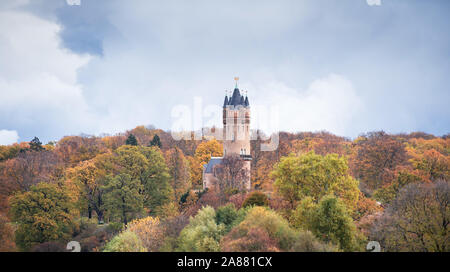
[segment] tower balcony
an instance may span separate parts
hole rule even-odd
[[[252,160],[252,156],[248,154],[241,154],[240,157],[241,158],[245,161],[250,161]]]

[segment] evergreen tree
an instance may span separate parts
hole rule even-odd
[[[128,145],[137,146],[138,144],[136,137],[132,134],[129,134],[129,135],[126,141],[126,145]]]
[[[156,133],[151,141],[150,140],[149,146],[158,146],[160,149],[162,145],[160,139],[160,138]]]
[[[42,147],[42,144],[40,140],[38,139],[40,138],[34,137],[29,144],[31,150],[36,151],[41,151],[45,148]]]

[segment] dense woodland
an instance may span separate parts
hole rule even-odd
[[[136,251],[140,252],[171,251],[366,251],[367,241],[379,241],[383,251],[449,251],[450,193],[450,135],[439,137],[420,132],[416,133],[391,135],[381,131],[364,134],[353,140],[324,132],[280,133],[280,147],[274,152],[260,152],[261,140],[252,141],[251,192],[240,190],[239,181],[246,174],[233,171],[239,162],[230,157],[218,177],[224,182],[212,190],[202,190],[201,182],[203,165],[213,156],[222,156],[222,143],[213,139],[175,141],[168,132],[141,126],[122,134],[102,137],[67,136],[57,142],[41,143],[37,137],[28,142],[0,147],[0,251],[65,251],[68,241],[79,241],[83,251]]]

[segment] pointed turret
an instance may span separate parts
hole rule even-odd
[[[225,108],[228,104],[229,102],[228,103],[228,98],[226,94],[224,101],[223,107]]]
[[[248,96],[245,97],[245,101],[244,104],[246,108],[247,106],[248,108],[249,104]]]

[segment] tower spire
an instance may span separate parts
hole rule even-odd
[[[237,90],[238,86],[239,77],[234,77],[235,82],[236,81],[235,87]]]

